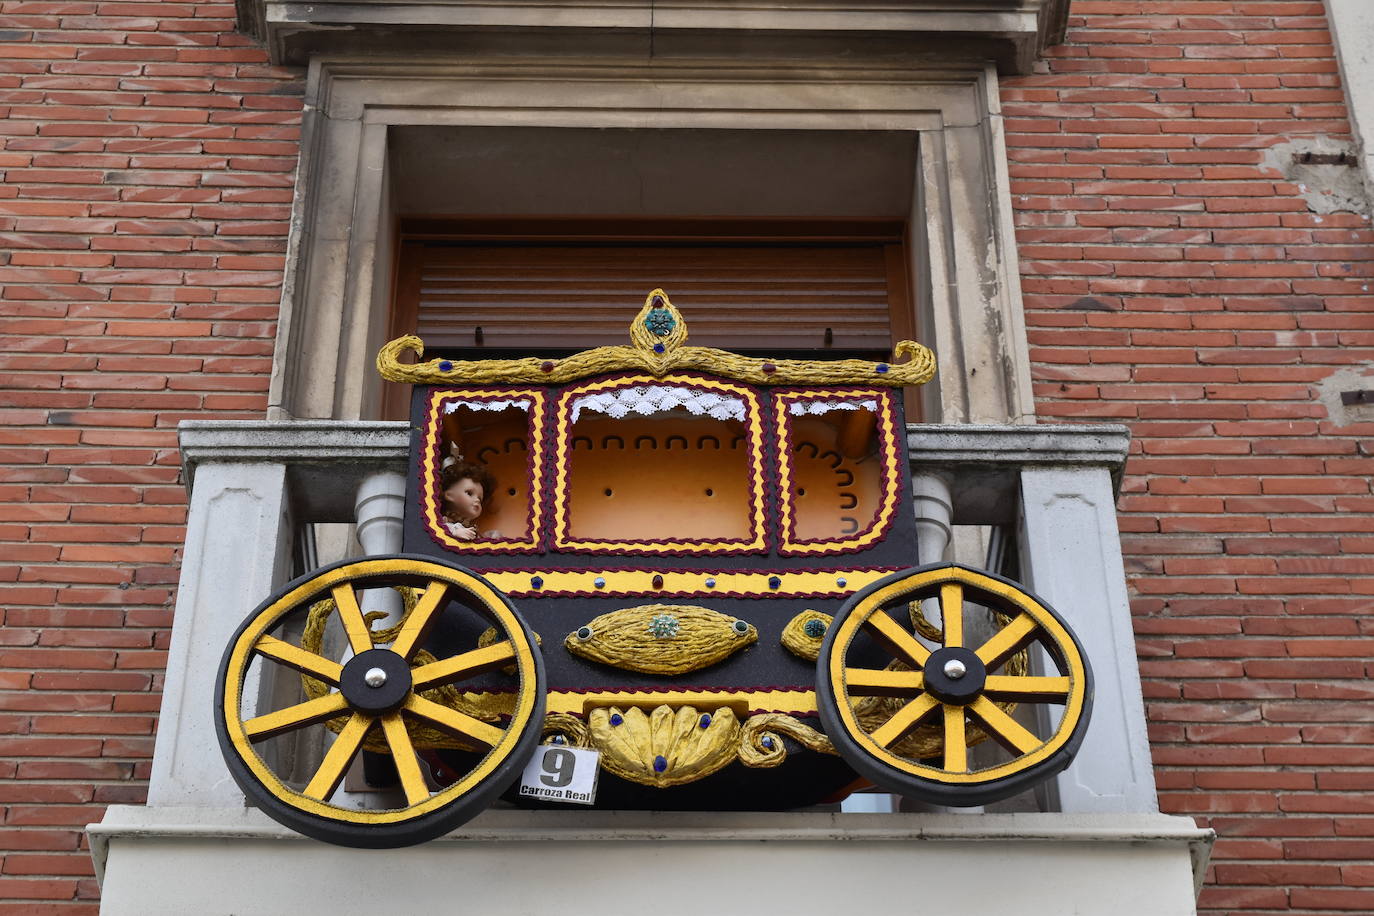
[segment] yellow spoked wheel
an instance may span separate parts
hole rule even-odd
[[[533,636],[507,599],[484,579],[464,569],[421,557],[387,555],[335,564],[289,583],[250,614],[227,648],[217,684],[215,718],[220,743],[230,771],[250,800],[279,822],[309,836],[344,846],[382,848],[410,845],[431,839],[475,816],[519,775],[539,738],[546,694],[542,663]],[[388,807],[361,807],[338,793],[347,773],[363,750],[390,755],[399,785]],[[400,625],[375,634],[360,604],[360,591],[409,588],[412,599]],[[419,755],[434,746],[463,748],[471,766],[444,787],[432,782]],[[335,624],[339,647],[333,654],[320,649],[320,632]],[[425,648],[429,642],[467,646],[438,658]],[[495,627],[497,640],[478,648],[475,633]],[[470,697],[497,698],[485,706]]]
[[[1067,767],[1083,738],[1091,709],[1091,670],[1072,632],[1053,609],[1015,583],[989,573],[958,566],[931,566],[893,574],[859,591],[844,605],[828,630],[818,660],[817,696],[820,715],[828,736],[855,770],[888,790],[936,804],[959,806],[981,805],[1017,794]],[[912,602],[939,600],[942,628],[923,637],[908,614]],[[1019,660],[1039,646],[1058,672],[1032,675]],[[996,748],[973,759],[969,746],[990,737]],[[976,621],[991,619],[992,634],[971,638]],[[1016,707],[1029,708],[1035,715],[1012,716]]]

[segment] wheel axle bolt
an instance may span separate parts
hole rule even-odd
[[[967,673],[967,669],[964,663],[956,659],[951,659],[944,664],[943,672],[948,678],[957,680],[961,678]]]
[[[376,688],[382,687],[387,681],[387,674],[382,668],[374,667],[365,672],[363,680],[369,687]]]

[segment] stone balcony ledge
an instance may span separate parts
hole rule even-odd
[[[1190,916],[1214,835],[1186,818],[1154,814],[980,814],[694,813],[489,810],[461,828],[424,846],[397,850],[341,849],[301,837],[252,809],[112,806],[101,823],[88,827],[106,916],[226,912],[243,915],[325,911],[335,915],[413,912],[543,913],[678,916],[763,909],[776,912],[841,913],[859,906],[880,912],[989,912],[1036,916],[1109,912],[1129,916]]]

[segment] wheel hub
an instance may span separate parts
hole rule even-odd
[[[977,699],[984,689],[987,674],[986,667],[974,652],[965,648],[950,647],[933,650],[924,667],[924,683],[926,691],[942,702],[955,705],[966,705]]]
[[[404,703],[411,690],[412,678],[409,663],[398,654],[388,649],[373,649],[358,654],[344,666],[339,683],[341,694],[355,711],[376,715],[394,711]]]

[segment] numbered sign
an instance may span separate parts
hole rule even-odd
[[[519,792],[520,796],[552,801],[591,805],[595,800],[600,753],[594,750],[557,745],[544,745],[537,748],[530,762],[523,772]]]

